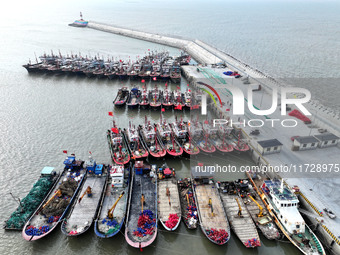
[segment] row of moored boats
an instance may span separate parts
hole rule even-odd
[[[130,59],[128,61],[111,59],[104,60],[104,57],[84,57],[80,55],[62,56],[60,52],[56,54],[51,53],[51,55],[44,54],[38,58],[40,58],[40,63],[36,57],[36,63],[31,64],[31,61],[23,66],[29,73],[50,74],[60,75],[63,74],[75,74],[81,76],[104,78],[113,79],[118,78],[122,80],[125,79],[139,79],[143,81],[150,79],[154,81],[161,80],[167,81],[171,79],[172,82],[177,83],[181,81],[181,76],[180,65],[188,65],[191,59],[190,56],[182,52],[179,57],[173,57],[169,55],[169,52],[152,52],[147,55],[134,61]]]

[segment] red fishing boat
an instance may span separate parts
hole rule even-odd
[[[187,139],[185,140],[183,140],[182,147],[185,154],[185,155],[190,156],[195,156],[199,154],[200,152],[200,150],[194,141],[193,142],[191,131],[191,122],[189,121],[187,125],[188,127]]]
[[[163,144],[158,139],[156,132],[156,128],[152,125],[151,126],[150,121],[148,121],[146,115],[145,117],[145,124],[140,126],[139,128],[139,132],[141,139],[148,151],[150,155],[156,158],[160,158],[165,156],[166,154],[166,150]]]
[[[121,129],[116,127],[115,121],[113,121],[113,126],[110,131],[109,129],[107,132],[107,136],[110,150],[112,158],[116,164],[122,164],[124,165],[130,162],[130,156],[127,145],[124,140]]]
[[[184,104],[186,109],[191,109],[192,105],[191,102],[192,94],[190,89],[188,88],[187,88],[184,94]]]
[[[231,138],[232,140],[232,144],[234,148],[235,151],[240,152],[245,152],[249,150],[249,146],[241,139],[241,129],[240,131],[239,129],[238,134],[233,134],[235,135]]]
[[[184,100],[184,96],[182,92],[181,94],[180,87],[177,86],[177,88],[175,92],[174,93],[174,109],[177,110],[182,110],[185,105]]]
[[[209,154],[214,153],[216,150],[215,146],[213,145],[209,139],[209,134],[205,132],[204,131],[203,127],[201,122],[197,121],[192,127],[195,135],[194,138],[195,141],[201,152]]]
[[[166,82],[165,86],[165,90],[163,92],[163,96],[162,107],[166,108],[164,109],[168,109],[172,108],[174,103],[174,99],[173,92],[168,89],[168,85]]]
[[[148,157],[149,153],[140,139],[138,132],[134,125],[131,124],[131,122],[129,122],[129,127],[126,131],[124,128],[123,134],[128,147],[132,158],[135,159],[140,159]]]
[[[162,99],[163,95],[162,91],[157,88],[157,84],[154,89],[149,91],[150,97],[150,107],[155,110],[159,109],[161,107],[162,103]]]
[[[233,148],[232,144],[228,143],[228,139],[225,137],[229,134],[220,132],[219,131],[219,127],[216,125],[215,127],[211,121],[205,121],[203,125],[203,130],[204,128],[205,133],[209,135],[209,139],[212,144],[214,145],[218,152],[223,153],[227,153],[233,151],[234,148]],[[221,137],[220,138],[219,133],[221,134]]]
[[[140,100],[139,104],[142,109],[146,109],[149,108],[150,102],[150,96],[146,88],[146,86],[144,86],[142,92],[141,96],[141,100]]]
[[[175,138],[170,126],[166,121],[167,120],[162,121],[162,117],[159,124],[158,122],[156,125],[157,129],[157,132],[159,139],[162,143],[166,149],[166,152],[170,155],[175,157],[179,156],[183,154],[183,149],[180,144]]]

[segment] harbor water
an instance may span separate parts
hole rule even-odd
[[[84,18],[154,32],[201,39],[235,56],[265,72],[274,76],[309,78],[313,76],[339,78],[340,34],[330,32],[335,31],[334,24],[339,24],[339,3],[329,2],[330,7],[318,2],[308,3],[303,1],[296,3],[279,1],[275,3],[246,1],[224,2],[215,0],[208,4],[202,1],[138,1],[100,1],[96,3],[85,1],[49,3],[42,1],[25,2],[13,1],[0,10],[0,183],[0,220],[5,221],[18,205],[9,194],[22,198],[27,194],[44,166],[54,166],[61,171],[64,157],[63,150],[76,154],[77,158],[86,159],[90,150],[97,162],[111,163],[105,132],[112,126],[112,118],[107,113],[112,110],[118,126],[127,128],[129,120],[136,124],[142,124],[146,114],[151,122],[159,121],[160,112],[120,109],[113,109],[112,102],[121,86],[142,86],[138,81],[101,80],[72,76],[29,75],[21,65],[30,60],[35,63],[35,55],[46,53],[78,54],[90,56],[111,57],[135,60],[137,56],[144,56],[150,50],[169,50],[170,55],[180,55],[180,50],[85,28],[81,29],[66,25],[78,17],[79,11],[83,12]],[[75,238],[67,238],[58,228],[46,237],[34,243],[24,242],[20,232],[0,231],[0,254],[139,254],[139,251],[128,246],[122,234],[103,240],[96,237],[92,228],[85,235]],[[287,241],[268,241],[261,235],[262,246],[255,249],[246,249],[233,233],[227,245],[219,247],[213,244],[204,236],[200,229],[188,231],[183,224],[175,232],[167,233],[161,226],[156,241],[142,252],[149,254],[181,254],[185,253],[206,254],[298,254],[297,249]],[[167,160],[167,164],[176,169],[178,178],[190,176],[190,161],[183,159]],[[229,164],[239,166],[252,164],[250,157],[233,154],[222,159]],[[311,94],[319,96],[326,105],[327,99],[319,92],[336,90],[335,84],[324,84],[322,89],[310,82]],[[242,178],[242,174],[217,175],[218,180]],[[177,118],[189,119],[190,113],[179,112]],[[173,113],[165,112],[163,116],[169,120],[176,119]],[[184,91],[187,87],[187,82],[183,78],[179,87]],[[328,105],[340,108],[338,101],[328,101]],[[222,158],[209,158],[204,163],[211,164]],[[322,27],[322,29],[309,30],[310,27]],[[175,89],[177,85],[171,84],[171,90]],[[148,89],[154,85],[147,82]],[[158,83],[162,89],[165,83]],[[295,24],[290,18],[296,17]],[[314,58],[309,58],[312,51]]]

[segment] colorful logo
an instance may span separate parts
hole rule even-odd
[[[214,93],[217,97],[219,101],[221,106],[222,106],[222,102],[220,97],[216,90],[211,86],[205,83],[199,81],[199,82],[196,83],[204,86],[205,86],[210,89],[210,90],[214,92]],[[211,92],[204,88],[198,88],[205,92],[211,97],[217,107],[217,103],[215,99],[215,98]]]

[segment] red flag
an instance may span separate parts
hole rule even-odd
[[[205,124],[209,124],[208,120],[205,120],[204,122]]]
[[[186,85],[189,86],[189,84]]]
[[[63,153],[67,154],[67,150],[63,150]]]
[[[178,91],[180,88],[178,85],[177,87]]]
[[[114,133],[118,134],[119,132],[118,128],[111,128],[111,131]]]
[[[145,83],[145,80],[143,79],[140,81],[143,83]]]
[[[165,112],[165,109],[163,108],[160,110],[163,112]]]
[[[150,49],[147,50],[150,51]]]
[[[227,110],[226,108],[226,111],[230,111],[229,107]]]
[[[188,91],[191,92],[190,88]]]
[[[178,110],[182,110],[182,105],[177,105],[174,109]]]
[[[154,61],[151,62],[154,63]]]
[[[113,116],[113,112],[108,112],[109,117],[110,116]]]
[[[90,150],[89,153],[90,154],[92,155],[92,152]]]
[[[156,81],[158,79],[155,77],[153,77],[153,81]]]
[[[198,163],[198,166],[203,166],[203,163]]]

